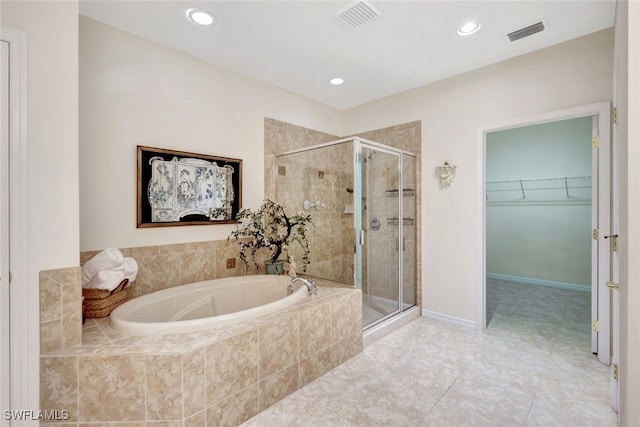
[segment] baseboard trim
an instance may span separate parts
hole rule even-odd
[[[515,276],[492,273],[487,273],[487,278],[491,279],[511,281],[521,283],[563,289],[574,290],[584,292],[591,292],[591,287],[583,285],[539,279]]]
[[[457,325],[471,328],[475,329],[476,325],[475,321],[460,318],[428,310],[424,309],[422,311],[422,316],[428,318],[445,322]]]

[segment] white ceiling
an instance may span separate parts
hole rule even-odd
[[[352,28],[337,18],[336,13],[355,1],[105,1],[81,0],[81,14],[143,37],[188,53],[217,65],[272,84],[336,108],[344,109],[504,60],[613,26],[614,22],[614,0],[602,1],[454,1],[369,1],[383,14],[356,28]],[[539,21],[545,17],[550,27],[543,32],[511,43],[505,34]],[[216,16],[216,24],[200,28],[186,20],[187,8],[204,8]],[[483,27],[473,35],[462,37],[455,32],[468,19],[478,19]],[[341,76],[346,82],[340,86],[331,86],[329,79]]]

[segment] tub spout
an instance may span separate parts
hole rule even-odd
[[[314,279],[305,279],[300,277],[296,277],[291,280],[292,283],[301,282],[306,286],[309,294],[317,295],[318,290]]]

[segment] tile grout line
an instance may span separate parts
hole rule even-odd
[[[527,425],[528,425],[529,418],[531,417],[532,409],[537,397],[538,397],[538,392],[539,394],[542,387],[542,384],[543,380],[539,378],[538,388],[537,386],[536,392],[535,392],[528,410],[527,415],[524,421],[526,426]]]

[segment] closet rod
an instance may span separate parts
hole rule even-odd
[[[487,181],[486,184],[501,184],[514,183],[537,182],[545,181],[566,180],[582,180],[591,179],[593,176],[579,176],[577,177],[568,177],[546,178],[542,178],[526,179],[516,180],[494,181]]]

